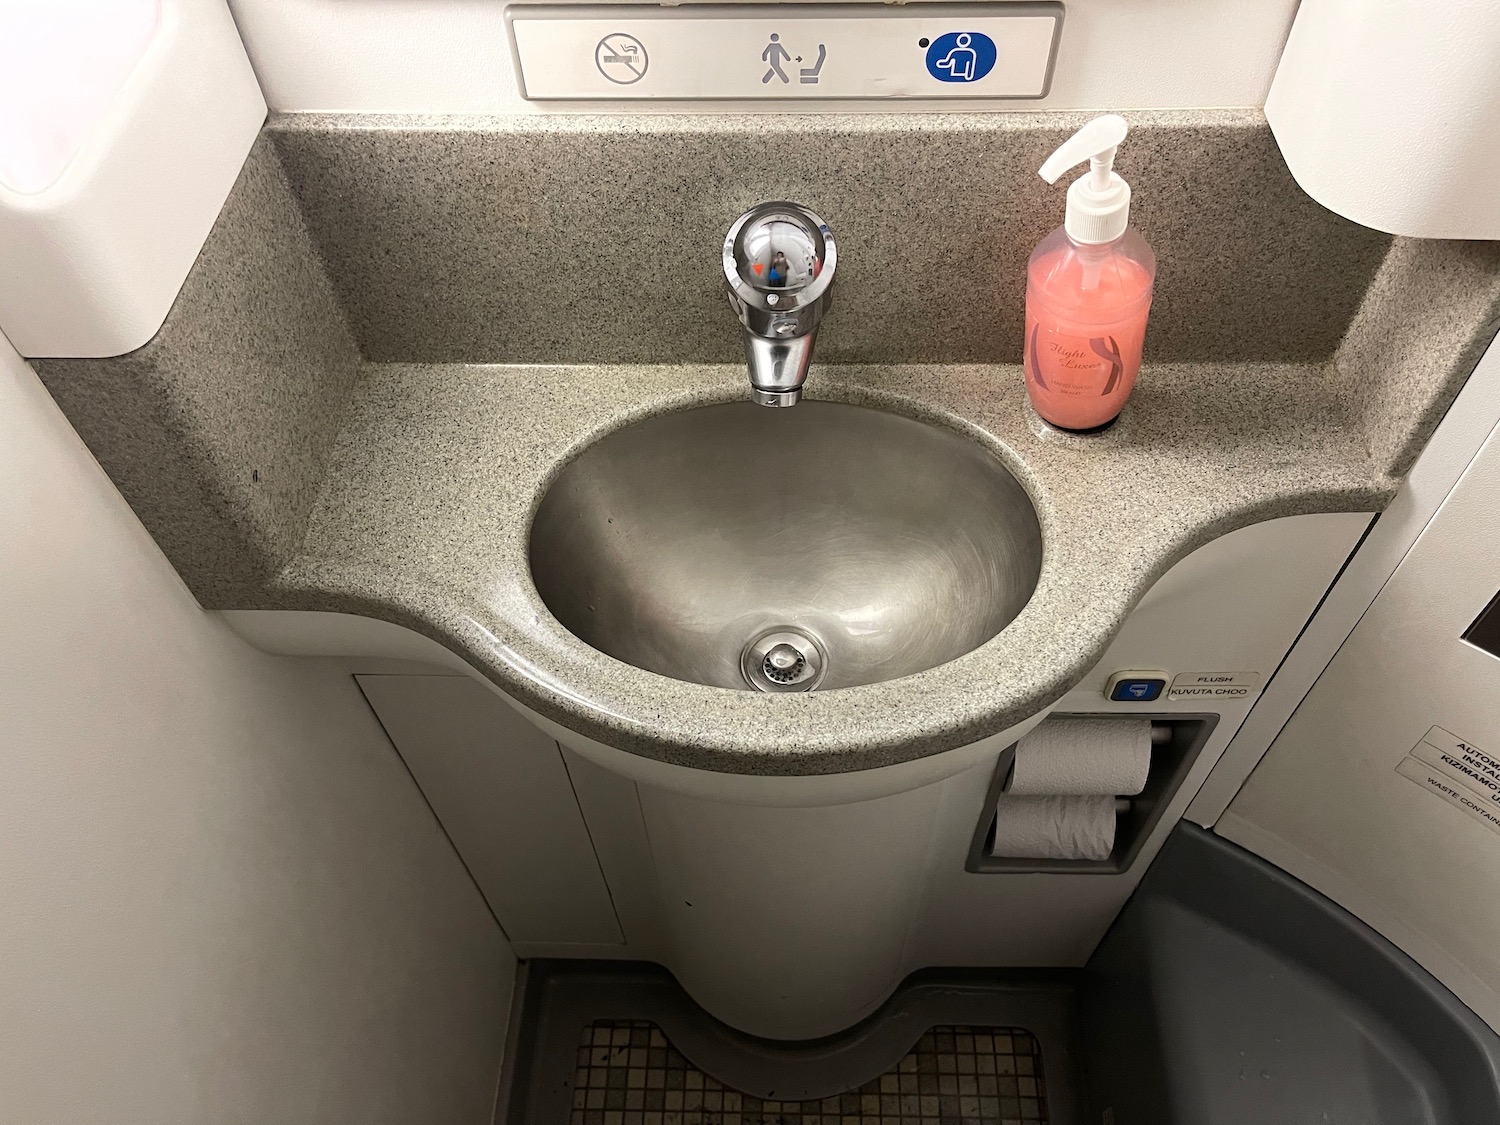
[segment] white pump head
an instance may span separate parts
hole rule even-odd
[[[1065,230],[1076,243],[1095,244],[1112,242],[1124,233],[1129,222],[1130,186],[1111,170],[1116,151],[1128,133],[1128,123],[1119,115],[1109,114],[1092,119],[1053,152],[1040,169],[1041,178],[1054,184],[1064,172],[1085,160],[1090,161],[1090,171],[1073,182],[1068,189]]]

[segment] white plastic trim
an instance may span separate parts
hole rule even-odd
[[[1435,238],[1500,239],[1500,130],[1495,121],[1500,102],[1500,5],[1491,0],[1446,0],[1436,5],[1425,0],[1303,0],[1264,107],[1287,164],[1300,186],[1322,205],[1360,224],[1398,235]]]
[[[103,122],[121,86],[149,48],[161,25],[161,0],[9,0],[0,0],[0,184],[20,193],[40,192],[55,182],[89,136]]]
[[[25,194],[0,186],[0,329],[26,357],[99,357],[127,353],[146,343],[161,326],[232,187],[265,117],[266,107],[225,0],[162,0],[161,24],[150,46],[121,86],[98,126],[90,131],[59,177],[41,192]]]

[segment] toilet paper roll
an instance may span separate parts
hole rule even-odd
[[[1019,796],[1061,795],[1137,795],[1143,791],[1150,768],[1152,740],[1150,719],[1065,719],[1047,719],[1019,741],[1007,793]]]
[[[1114,796],[1002,796],[998,801],[994,840],[989,853],[995,857],[1026,859],[1072,859],[1107,860],[1113,850],[1116,821]]]

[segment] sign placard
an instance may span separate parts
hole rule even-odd
[[[1190,699],[1211,700],[1243,699],[1259,690],[1261,678],[1260,673],[1240,672],[1212,672],[1208,673],[1183,673],[1176,676],[1170,686],[1168,698],[1174,700]]]
[[[1397,766],[1397,772],[1495,831],[1500,832],[1500,760],[1440,727],[1433,726],[1407,756]]]
[[[530,100],[635,100],[883,98],[1041,98],[1048,91],[1063,18],[1061,3],[922,4],[906,6],[884,4],[648,7],[512,5],[505,10],[522,93]]]

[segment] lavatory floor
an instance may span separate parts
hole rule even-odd
[[[1078,1125],[1080,1067],[1075,1025],[1083,978],[1077,970],[925,970],[907,979],[874,1015],[843,1031],[817,1040],[789,1041],[759,1038],[730,1027],[699,1007],[664,967],[644,962],[533,960],[522,966],[497,1107],[497,1125]]]
[[[652,1022],[600,1020],[584,1028],[578,1045],[570,1125],[1039,1125],[1048,1121],[1040,1045],[1030,1033],[1018,1028],[938,1026],[925,1033],[893,1069],[851,1091],[820,1099],[792,1101],[759,1098],[730,1089],[689,1062]]]

